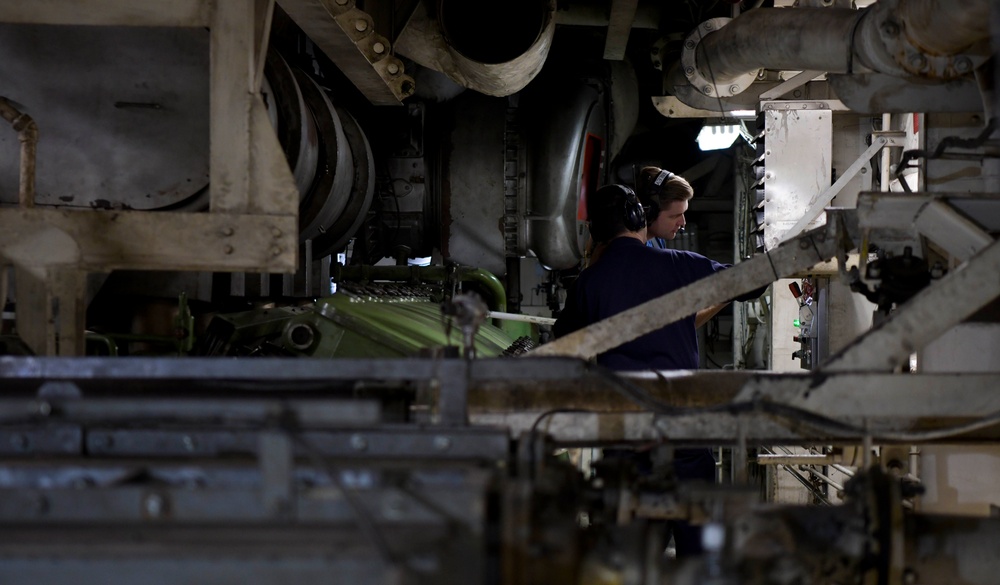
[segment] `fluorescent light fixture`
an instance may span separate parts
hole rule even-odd
[[[756,118],[757,114],[756,110],[733,110],[727,113],[734,118],[743,119],[751,119]]]
[[[729,148],[740,134],[740,124],[732,124],[706,123],[701,130],[696,140],[701,150],[705,151]]]

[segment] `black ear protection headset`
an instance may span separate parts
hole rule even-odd
[[[664,184],[676,175],[668,170],[661,170],[650,186],[647,192],[647,198],[649,202],[648,207],[648,217],[650,222],[655,221],[660,212],[660,207],[658,197],[662,190]]]
[[[635,192],[630,188],[624,185],[617,185],[623,193],[623,225],[630,231],[638,231],[646,226],[646,217],[644,209]]]

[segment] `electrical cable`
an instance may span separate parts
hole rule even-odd
[[[956,136],[949,136],[941,139],[934,151],[930,153],[926,150],[916,149],[903,152],[901,159],[897,166],[894,177],[899,181],[901,186],[908,194],[913,192],[902,175],[904,171],[911,168],[918,168],[918,165],[910,165],[911,161],[921,158],[927,160],[942,158],[945,150],[952,147],[967,148],[976,148],[985,143],[1000,125],[1000,119],[994,116],[989,121],[982,131],[977,137],[970,139],[963,138]]]

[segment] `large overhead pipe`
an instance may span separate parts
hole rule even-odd
[[[492,96],[503,97],[520,91],[539,73],[549,53],[555,29],[555,0],[491,0],[487,2],[469,2],[465,0],[422,0],[396,42],[396,51],[427,68],[443,73],[458,85]]]
[[[680,69],[674,72],[670,80],[682,102],[686,93],[700,94],[697,99],[726,97],[741,93],[749,84],[747,79],[761,69],[822,71],[843,74],[873,72],[902,77],[912,76],[938,80],[949,80],[972,72],[989,57],[989,0],[881,0],[862,10],[830,8],[754,9],[734,19],[713,19],[702,24],[685,42]]]

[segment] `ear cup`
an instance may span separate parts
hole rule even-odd
[[[647,213],[647,226],[656,220],[660,212],[659,196],[662,191],[663,185],[676,175],[668,170],[660,170],[656,178],[650,186],[646,194],[648,212]]]
[[[631,231],[638,231],[644,227],[646,227],[645,212],[638,198],[632,189],[623,185],[619,185],[624,194],[623,207],[623,223],[625,227]]]

